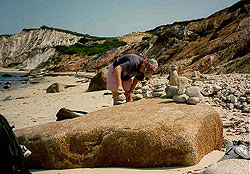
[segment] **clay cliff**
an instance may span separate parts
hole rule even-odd
[[[110,64],[116,57],[126,53],[136,53],[148,58],[154,58],[158,60],[160,66],[159,67],[158,73],[168,73],[170,68],[173,64],[177,65],[179,73],[188,74],[194,70],[198,70],[202,73],[230,73],[234,72],[243,73],[250,73],[250,0],[241,0],[232,6],[217,12],[206,18],[189,21],[177,22],[171,24],[160,26],[145,32],[137,32],[116,38],[110,38],[89,36],[63,30],[46,27],[42,27],[38,29],[23,30],[21,33],[10,36],[0,36],[0,66],[9,67],[15,66],[30,69],[36,68],[57,71],[86,71],[99,69]]]

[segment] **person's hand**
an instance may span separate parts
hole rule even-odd
[[[129,91],[126,97],[126,101],[129,102],[132,100],[133,96],[133,92],[131,91]]]
[[[125,93],[125,91],[121,85],[120,87],[118,87],[117,91],[119,94],[124,93]]]

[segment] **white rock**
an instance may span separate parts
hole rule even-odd
[[[133,99],[134,101],[139,100],[143,98],[143,95],[141,94],[135,94],[134,96],[133,94]]]

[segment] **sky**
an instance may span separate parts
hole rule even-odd
[[[5,34],[15,34],[20,32],[25,28],[38,28],[44,25],[51,27],[69,30],[84,34],[89,34],[95,36],[119,36],[134,32],[142,31],[143,32],[154,28],[161,25],[171,24],[174,22],[196,19],[207,17],[220,10],[230,6],[239,1],[240,0],[0,0],[0,35]]]

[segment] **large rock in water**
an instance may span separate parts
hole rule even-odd
[[[87,91],[90,91],[88,92],[93,91],[104,90],[106,89],[106,85],[108,70],[106,69],[104,69],[99,72],[92,78]]]
[[[202,157],[212,151],[221,149],[222,143],[222,122],[217,112],[211,106],[203,104],[193,105],[177,104],[170,99],[166,100],[158,98],[145,99],[107,108],[90,113],[85,116],[59,122],[54,122],[32,127],[17,130],[16,134],[22,144],[32,151],[32,155],[28,157],[27,163],[30,168],[60,169],[65,168],[94,167],[106,167],[110,166],[117,167],[152,167],[175,166],[185,166],[194,165],[198,163]]]

